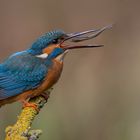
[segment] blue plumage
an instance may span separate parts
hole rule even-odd
[[[52,59],[58,56],[58,55],[63,53],[65,51],[61,48],[55,48],[52,52],[51,54],[50,52],[50,56],[49,54],[48,59]]]
[[[59,38],[65,36],[65,33],[63,31],[59,30],[55,30],[47,33],[40,37],[32,44],[30,48],[24,51],[20,52],[18,52],[12,55],[0,65],[0,100],[6,99],[6,98],[10,97],[15,96],[24,92],[25,91],[37,88],[43,81],[44,79],[47,75],[48,70],[50,69],[53,64],[52,59],[58,55],[62,53],[62,49],[54,49],[48,56],[48,58],[44,59],[37,57],[37,55],[39,55],[43,53],[43,49],[46,48],[47,48],[48,45],[53,43],[54,40]]]
[[[58,80],[61,74],[63,67],[63,61],[68,49],[85,48],[89,48],[100,47],[104,45],[75,45],[73,46],[65,44],[64,45],[65,41],[78,42],[91,39],[97,36],[103,32],[106,28],[107,29],[111,27],[109,26],[103,28],[95,30],[90,30],[82,32],[76,33],[67,34],[65,33],[61,30],[55,30],[47,33],[37,39],[27,50],[20,52],[18,52],[12,55],[5,61],[1,64],[0,65],[0,107],[5,104],[14,102],[19,100],[23,102],[24,105],[27,105],[26,102],[27,99],[41,95],[44,95],[44,92],[53,86]],[[47,98],[48,100],[48,95]]]
[[[40,58],[38,58],[32,55],[27,52],[23,52],[12,56],[8,59],[2,64],[0,66],[0,100],[3,99],[13,96],[14,96],[27,90],[36,88],[38,86],[41,84],[45,76],[47,75],[48,67],[52,65],[52,62],[49,60],[44,60]]]
[[[51,31],[43,35],[36,40],[27,51],[32,54],[35,55],[41,54],[42,53],[42,49],[46,48],[49,44],[53,43],[53,39],[54,40],[66,35],[62,30],[53,30],[55,31]]]

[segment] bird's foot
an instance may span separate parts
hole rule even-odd
[[[23,108],[30,107],[34,108],[37,112],[38,113],[39,112],[39,108],[38,108],[37,104],[33,103],[30,102],[30,104],[28,101],[24,100],[21,101],[23,105]]]
[[[43,92],[42,94],[41,92],[41,97],[42,95],[45,99],[47,101],[49,97],[49,94],[47,92]]]
[[[52,86],[51,88],[46,91],[45,90],[42,94],[41,92],[41,96],[43,96],[46,100],[47,101],[49,97],[52,90],[53,90]]]

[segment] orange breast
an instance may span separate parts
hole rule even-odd
[[[34,96],[39,96],[40,94],[53,86],[58,80],[61,74],[63,66],[63,63],[61,63],[55,60],[53,60],[53,65],[51,69],[50,68],[46,76],[46,77],[42,83],[38,88],[24,92],[16,96],[5,99],[1,101],[0,102],[0,106],[5,104],[14,102],[18,100],[25,100],[29,98],[36,97]]]
[[[53,60],[53,64],[52,68],[49,69],[46,77],[42,83],[38,88],[31,91],[28,91],[20,95],[24,98],[25,98],[25,96],[33,97],[36,96],[40,95],[40,94],[48,89],[54,85],[58,80],[61,74],[63,66],[63,64],[58,62],[59,61]]]
[[[41,85],[37,90],[42,90],[40,91],[44,90],[42,91],[46,90],[54,85],[58,80],[61,74],[63,66],[63,63],[61,63],[55,60],[53,60],[53,67],[50,69],[49,70],[47,75],[45,79],[44,80],[44,81]]]
[[[58,45],[60,44],[52,44],[50,45],[43,50],[43,54],[44,53],[50,54],[54,49],[55,48],[61,47]]]

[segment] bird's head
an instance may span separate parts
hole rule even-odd
[[[65,55],[68,51],[68,50],[82,48],[88,48],[101,47],[104,45],[68,45],[68,42],[66,45],[66,41],[72,42],[75,43],[91,39],[96,37],[101,34],[104,30],[109,29],[113,26],[111,25],[98,29],[90,30],[82,32],[66,34],[66,33],[60,30],[51,31],[47,33],[39,38],[34,42],[29,50],[28,50],[31,54],[41,58],[56,59],[59,61],[63,61],[63,59]]]

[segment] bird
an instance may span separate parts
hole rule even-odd
[[[46,91],[51,88],[54,84],[56,84],[61,74],[63,67],[63,62],[66,55],[69,51],[69,50],[81,48],[90,48],[101,47],[104,45],[71,45],[70,46],[71,42],[75,44],[78,42],[80,42],[94,38],[99,35],[104,31],[111,28],[112,26],[113,25],[109,25],[102,28],[89,30],[81,32],[67,33],[66,33],[62,30],[57,29],[57,30],[50,31],[46,33],[38,38],[31,44],[29,48],[23,51],[17,52],[11,55],[5,60],[0,64],[0,107],[1,107],[6,104],[12,103],[18,101],[22,102],[23,106],[30,106],[36,108],[36,105],[28,102],[29,99],[40,95],[45,95],[45,91]]]

